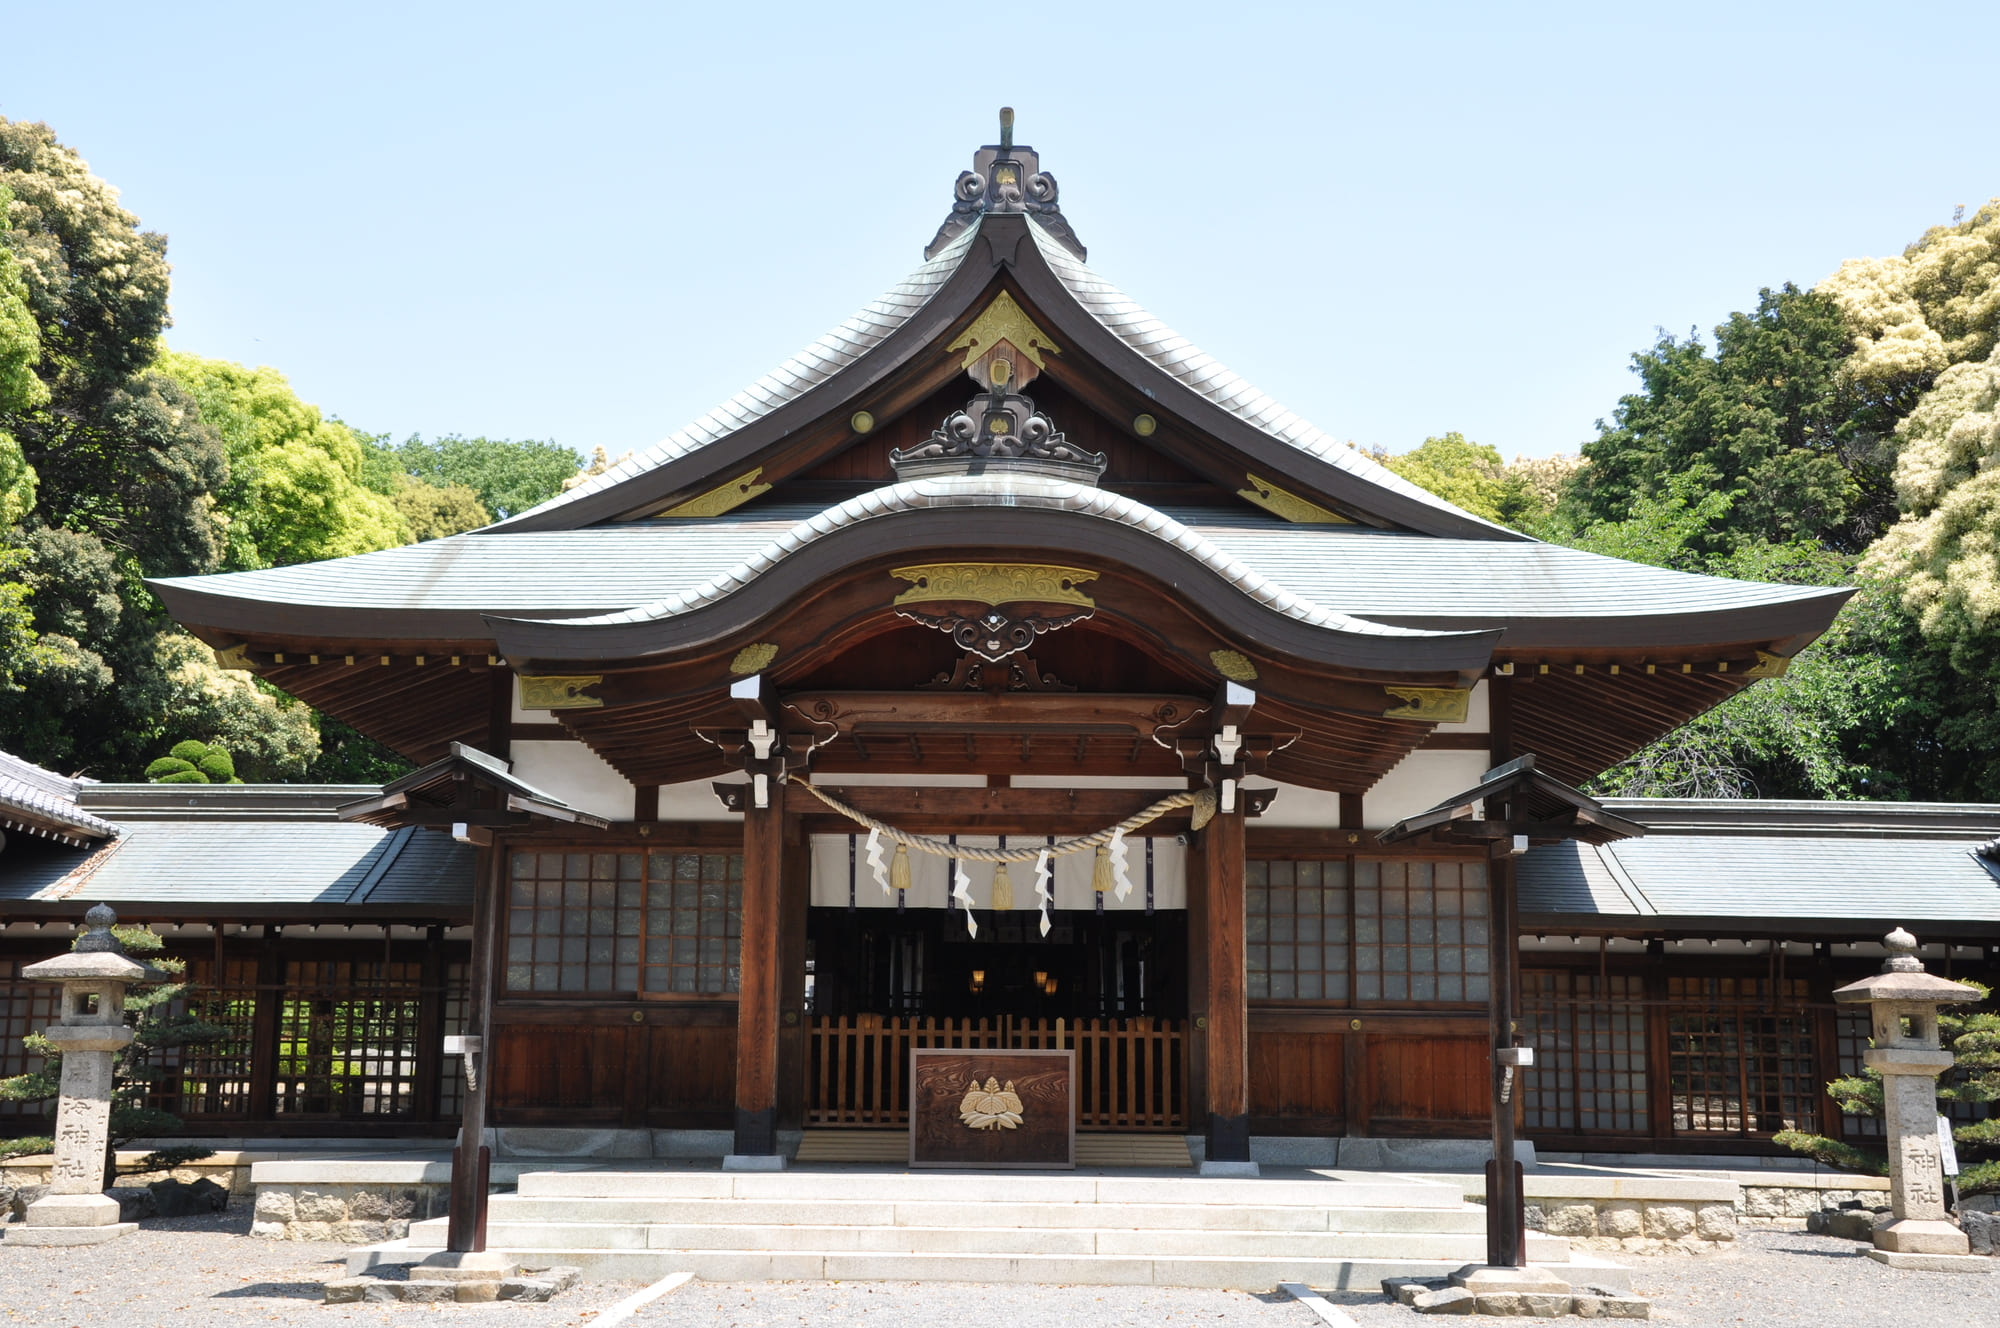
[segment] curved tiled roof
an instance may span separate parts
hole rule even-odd
[[[5,753],[0,753],[0,826],[11,825],[28,831],[78,839],[101,839],[117,835],[118,827],[82,809],[76,801],[79,782]]]
[[[760,578],[782,561],[803,554],[822,539],[853,525],[899,513],[941,508],[998,506],[1068,512],[1137,529],[1181,551],[1266,609],[1322,629],[1362,635],[1422,638],[1452,634],[1384,625],[1330,610],[1267,579],[1190,527],[1136,500],[1091,486],[1026,474],[991,473],[977,476],[949,476],[907,481],[873,490],[800,521],[728,569],[692,587],[644,605],[592,617],[565,619],[565,625],[578,627],[656,621],[687,613],[723,599]]]
[[[1178,508],[1163,514],[1230,557],[1305,600],[1353,617],[1393,621],[1418,617],[1515,623],[1587,616],[1631,617],[1779,605],[1840,594],[1823,588],[1740,581],[1669,570],[1537,542],[1508,543],[1409,535],[1356,527],[1294,525],[1264,513]],[[768,504],[717,518],[664,519],[574,530],[462,535],[328,562],[160,581],[160,587],[258,603],[420,612],[477,611],[514,616],[611,613],[691,594],[820,513],[818,505]]]
[[[1044,260],[1076,300],[1093,318],[1138,354],[1194,392],[1278,441],[1376,486],[1517,538],[1517,533],[1467,512],[1405,479],[1292,412],[1199,349],[1085,264],[1031,216],[1028,225]]]

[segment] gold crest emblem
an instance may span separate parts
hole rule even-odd
[[[1022,1121],[1023,1105],[1010,1080],[1002,1088],[996,1078],[989,1076],[982,1088],[976,1076],[971,1081],[960,1105],[962,1121],[971,1129],[1017,1129]]]

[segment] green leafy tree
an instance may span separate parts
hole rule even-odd
[[[41,346],[33,371],[47,393],[39,403],[0,413],[0,430],[13,436],[38,478],[35,522],[91,533],[132,561],[135,574],[198,572],[214,567],[219,550],[210,496],[227,474],[222,441],[179,387],[149,370],[167,317],[168,272],[164,236],[139,231],[136,218],[117,204],[117,194],[45,125],[0,120],[0,185],[11,193],[1,240],[13,255]]]
[[[226,529],[225,567],[236,570],[334,558],[409,543],[411,532],[394,503],[363,486],[364,440],[341,422],[324,419],[317,408],[299,399],[279,371],[168,351],[156,361],[159,371],[179,384],[200,407],[202,418],[224,439],[230,475],[217,497]]]
[[[185,1000],[184,961],[162,955],[163,941],[146,927],[114,926],[111,931],[126,953],[155,969],[160,978],[130,985],[125,998],[125,1017],[135,1034],[132,1042],[113,1057],[113,1086],[104,1184],[111,1186],[119,1173],[115,1158],[117,1148],[136,1139],[178,1134],[186,1125],[179,1117],[154,1105],[152,1100],[173,1076],[171,1063],[179,1049],[219,1040],[229,1031],[187,1010]],[[26,1052],[43,1060],[39,1069],[0,1080],[0,1101],[45,1102],[52,1115],[60,1091],[61,1053],[37,1030],[22,1040]],[[194,1146],[152,1151],[126,1170],[132,1175],[166,1169],[212,1155],[213,1150]],[[13,1140],[7,1154],[47,1151],[53,1142],[46,1136]]]
[[[1857,379],[1842,372],[1853,338],[1838,301],[1831,295],[1789,285],[1761,291],[1755,312],[1734,314],[1716,329],[1713,355],[1696,332],[1681,340],[1664,333],[1653,347],[1632,357],[1642,390],[1624,397],[1583,452],[1588,464],[1579,471],[1568,495],[1578,525],[1625,520],[1641,500],[1663,494],[1677,477],[1731,497],[1730,507],[1702,540],[1703,552],[1726,553],[1744,540],[1786,545],[1804,538],[1850,554],[1864,549],[1894,517],[1890,478],[1894,425],[1916,400],[1909,384]]]
[[[1939,1077],[1938,1098],[1947,1110],[1954,1105],[1983,1108],[2000,1101],[2000,1013],[1980,1007],[1943,1007],[1939,1019],[1942,1042],[1957,1057],[1954,1065]],[[1961,1167],[1958,1185],[1961,1195],[2000,1192],[2000,1117],[1991,1116],[1955,1123],[1951,1134]],[[1834,1166],[1887,1175],[1887,1157],[1882,1149],[1856,1146],[1805,1131],[1785,1131],[1774,1135],[1774,1142]],[[1847,1116],[1881,1119],[1884,1113],[1882,1080],[1878,1071],[1866,1068],[1861,1075],[1838,1077],[1827,1084],[1827,1091]],[[1990,1003],[1991,990],[1978,983],[1970,984],[1980,989],[1982,1005]]]
[[[441,489],[461,485],[475,491],[481,504],[498,518],[511,517],[561,493],[564,481],[576,475],[581,461],[573,450],[550,441],[518,441],[449,435],[429,442],[415,435],[392,449],[396,471]],[[377,474],[384,473],[378,462]]]
[[[1569,473],[1574,469],[1573,458],[1554,458],[1532,461],[1520,457],[1510,466],[1493,447],[1470,441],[1458,431],[1429,438],[1406,454],[1370,453],[1396,473],[1476,515],[1533,533],[1550,519]]]
[[[50,392],[33,371],[41,356],[40,336],[17,260],[10,248],[0,244],[0,421],[46,403]],[[0,428],[0,531],[19,522],[34,505],[36,476],[15,438]],[[5,218],[12,200],[12,191],[0,185],[0,218]]]
[[[384,784],[414,770],[414,765],[385,746],[348,725],[331,717],[321,716],[319,725],[320,753],[312,762],[305,776],[310,782],[336,784]]]
[[[483,504],[477,491],[463,484],[451,484],[442,487],[400,474],[390,499],[417,541],[421,542],[480,528],[491,523],[492,515]]]

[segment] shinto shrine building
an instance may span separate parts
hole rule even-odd
[[[1820,1083],[1860,1054],[1828,991],[1875,966],[1874,937],[1902,922],[1930,942],[1933,972],[1992,973],[2000,897],[1980,845],[2000,833],[1996,809],[1610,800],[1522,812],[1521,836],[1479,837],[1481,781],[1505,765],[1574,787],[1785,664],[1827,627],[1848,592],[1688,575],[1544,544],[1455,508],[1304,421],[1204,354],[1099,275],[1034,150],[1005,141],[978,150],[918,268],[849,320],[686,428],[537,508],[474,533],[323,563],[151,583],[164,605],[222,658],[382,742],[422,768],[385,788],[90,786],[14,764],[0,890],[8,963],[46,957],[38,924],[74,920],[97,898],[160,928],[241,1036],[188,1062],[174,1102],[198,1131],[241,1134],[388,1126],[447,1132],[460,1116],[504,1130],[707,1131],[743,1158],[905,1125],[911,1047],[1076,1047],[1078,1128],[1093,1135],[1197,1136],[1209,1160],[1246,1160],[1277,1138],[1481,1135],[1496,1008],[1542,1053],[1520,1096],[1520,1128],[1544,1147],[1756,1149],[1785,1124],[1840,1132]],[[454,1030],[484,1036],[476,1091],[436,1048]]]

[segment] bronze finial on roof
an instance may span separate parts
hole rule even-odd
[[[1014,108],[1000,108],[1000,143],[979,148],[971,170],[962,172],[955,183],[952,209],[924,254],[928,261],[987,213],[1024,213],[1034,216],[1046,232],[1080,261],[1087,260],[1087,252],[1061,213],[1058,202],[1059,188],[1052,174],[1040,170],[1038,155],[1032,147],[1014,145]]]

